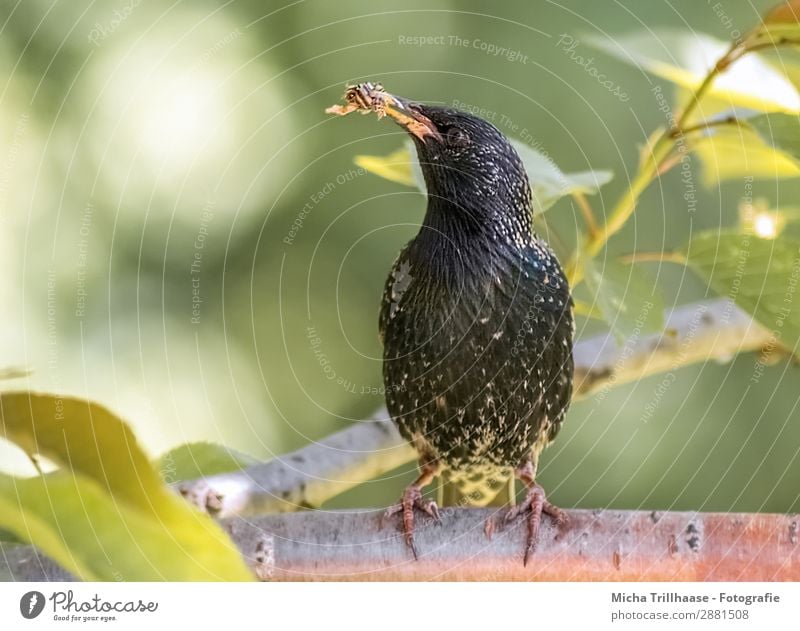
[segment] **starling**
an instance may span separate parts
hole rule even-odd
[[[400,503],[387,511],[387,515],[401,514],[405,539],[416,558],[413,535],[415,510],[440,520],[437,503],[424,499],[421,491],[442,473],[450,486],[460,490],[462,505],[487,505],[504,489],[512,489],[515,476],[527,486],[526,499],[506,513],[503,523],[525,514],[528,524],[525,564],[536,544],[542,511],[563,524],[566,515],[547,501],[543,490],[535,481],[539,453],[557,436],[571,399],[573,376],[572,344],[574,329],[571,294],[563,271],[550,246],[532,231],[533,200],[526,170],[516,150],[495,126],[472,114],[447,107],[417,103],[386,93],[380,85],[362,84],[348,89],[346,106],[328,110],[340,114],[361,109],[391,117],[407,131],[414,142],[427,189],[427,209],[420,231],[401,251],[386,282],[378,323],[384,347],[383,372],[388,409],[402,436],[414,446],[419,455],[420,477],[405,489]]]

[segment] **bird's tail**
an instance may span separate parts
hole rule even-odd
[[[505,471],[496,469],[486,470],[470,469],[465,471],[454,471],[444,470],[438,498],[440,506],[469,506],[478,507],[515,505],[515,479],[512,470]]]

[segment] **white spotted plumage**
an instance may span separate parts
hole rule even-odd
[[[384,344],[384,375],[388,407],[401,433],[427,458],[434,459],[476,504],[484,503],[511,477],[513,470],[527,461],[536,462],[539,453],[557,434],[568,408],[572,390],[572,303],[566,279],[550,247],[531,232],[531,195],[522,161],[501,133],[484,121],[452,110],[426,108],[426,115],[439,125],[458,124],[474,137],[471,145],[449,154],[437,147],[416,143],[428,187],[428,210],[420,233],[401,251],[388,278],[381,308],[380,328]]]

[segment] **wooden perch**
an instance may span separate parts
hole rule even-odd
[[[321,511],[271,515],[254,519],[232,518],[222,522],[260,579],[282,581],[358,580],[381,581],[413,580],[666,581],[737,581],[800,580],[800,517],[783,515],[712,514],[569,510],[570,523],[560,529],[547,518],[543,523],[539,545],[527,567],[523,566],[522,557],[526,527],[521,519],[495,534],[490,541],[484,534],[484,520],[497,514],[496,509],[443,509],[441,527],[421,519],[415,538],[421,557],[415,562],[392,520],[382,525],[382,511],[338,512]],[[66,580],[71,577],[31,547],[25,545],[0,554],[0,575],[23,581]]]
[[[372,420],[359,423],[293,453],[241,471],[218,475],[177,485],[181,493],[199,507],[219,517],[293,511],[306,507],[319,507],[327,500],[367,480],[375,478],[415,459],[415,453],[403,440],[389,419],[385,408]],[[726,361],[741,352],[762,350],[774,345],[767,330],[725,298],[683,306],[667,314],[665,333],[631,338],[620,347],[611,335],[604,335],[577,342],[575,348],[575,369],[576,398],[655,374],[665,372],[693,363],[711,360]]]

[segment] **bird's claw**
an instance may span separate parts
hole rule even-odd
[[[435,525],[441,525],[441,515],[438,506],[435,501],[431,500],[427,500],[429,501],[423,503],[423,505],[419,507],[430,516],[434,521]]]
[[[423,499],[421,488],[412,484],[405,490],[399,503],[388,508],[383,517],[383,521],[397,514],[402,512],[402,530],[406,544],[411,550],[415,560],[419,558],[414,540],[414,511],[419,510],[432,518],[437,525],[441,525],[441,515],[436,501]]]
[[[546,501],[543,507],[543,512],[553,518],[557,527],[561,527],[566,526],[569,522],[569,516],[567,512]]]
[[[546,500],[544,491],[541,486],[534,484],[529,489],[525,499],[522,503],[509,509],[501,519],[503,525],[508,525],[522,515],[528,512],[527,519],[528,530],[523,561],[524,565],[526,565],[538,542],[542,513],[547,514],[555,520],[556,526],[561,527],[567,524],[568,520],[567,513]],[[489,539],[493,534],[497,525],[495,519],[489,519],[485,526],[485,534]]]

